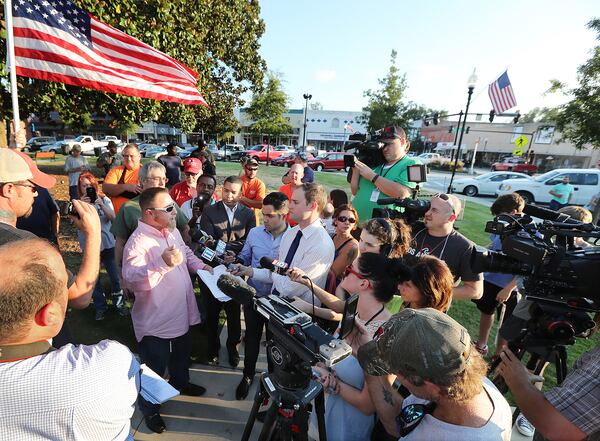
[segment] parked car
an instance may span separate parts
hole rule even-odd
[[[41,152],[53,152],[57,154],[62,154],[62,141],[59,141],[52,144],[45,145],[39,148],[40,153]]]
[[[258,161],[267,161],[267,152],[270,160],[272,160],[284,155],[284,154],[289,153],[285,150],[276,150],[275,147],[264,144],[260,144],[252,147],[245,151],[245,155],[253,158]]]
[[[519,157],[507,157],[498,162],[494,163],[491,167],[491,171],[512,171],[526,173],[530,175],[537,173],[538,168],[536,165],[530,164],[523,158]]]
[[[229,161],[233,160],[232,157],[237,157],[239,153],[243,153],[245,151],[245,147],[243,145],[239,144],[225,144],[222,148],[223,154],[223,158],[225,161]]]
[[[328,170],[344,170],[348,171],[349,167],[344,167],[344,156],[352,156],[352,154],[337,152],[330,152],[318,156],[312,159],[308,160],[308,166],[315,170],[319,171]]]
[[[497,192],[499,187],[502,182],[508,179],[532,179],[529,175],[523,173],[511,172],[490,172],[474,177],[457,179],[452,186],[452,191],[462,193],[468,196],[475,196],[479,194],[489,194],[493,195]]]
[[[570,182],[574,188],[574,192],[570,204],[583,205],[589,202],[594,195],[600,192],[600,170],[596,169],[556,169],[532,178],[528,180],[520,179],[513,179],[505,180],[500,186],[496,194],[502,195],[514,192],[518,193],[525,199],[526,203],[549,203],[553,197],[548,193],[554,185],[562,182],[564,176],[570,176]]]
[[[281,156],[272,161],[272,165],[279,166],[284,166],[289,168],[294,162],[297,153],[296,152],[292,152],[283,156]],[[308,160],[315,158],[315,155],[309,152],[305,152],[306,155]]]
[[[56,143],[57,141],[55,137],[45,137],[33,137],[28,140],[22,150],[25,152],[34,152],[38,150],[43,146]]]
[[[83,154],[87,153],[90,154],[94,153],[94,148],[99,148],[106,147],[109,141],[119,142],[118,138],[114,136],[109,136],[105,137],[101,140],[95,140],[92,136],[86,135],[80,135],[74,139],[66,140],[62,141],[62,152],[66,155],[70,153],[70,151],[74,145],[79,145],[81,148]]]
[[[435,161],[442,162],[444,162],[445,157],[444,159],[439,153],[423,153],[417,156],[417,157],[421,162],[423,164],[428,164]]]
[[[166,154],[166,147],[154,144],[146,144],[142,156],[146,158],[151,158],[155,159],[162,155],[162,154]]]

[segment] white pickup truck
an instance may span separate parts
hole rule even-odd
[[[64,141],[61,145],[62,151],[65,155],[69,154],[74,145],[79,145],[83,153],[93,154],[96,147],[102,148],[107,146],[109,141],[114,141],[119,144],[120,140],[115,136],[107,136],[99,140],[95,140],[92,136],[86,135],[81,135],[73,139]]]

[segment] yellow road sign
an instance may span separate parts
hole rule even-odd
[[[518,147],[516,148],[521,148],[525,147],[528,143],[528,139],[523,135],[522,135],[515,139],[514,144]]]
[[[514,150],[513,151],[513,156],[522,156],[524,152],[523,149],[518,148]]]

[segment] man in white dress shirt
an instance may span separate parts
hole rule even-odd
[[[4,440],[133,440],[130,431],[130,421],[137,396],[139,365],[131,352],[119,343],[108,340],[89,346],[68,344],[57,350],[51,348],[50,342],[62,327],[68,303],[67,274],[63,260],[57,250],[47,241],[40,239],[23,239],[0,246],[0,360],[0,438]]]
[[[329,269],[334,259],[334,247],[333,242],[320,222],[320,214],[327,201],[327,194],[323,187],[318,184],[304,184],[293,191],[289,211],[292,219],[299,224],[289,229],[283,236],[280,247],[278,260],[287,264],[288,268],[296,267],[304,271],[314,284],[324,288],[327,278]],[[267,269],[261,269],[239,266],[233,273],[250,277],[257,281],[273,284],[272,293],[288,298],[298,297],[308,302],[312,302],[312,294],[310,289],[296,282],[292,282],[289,277],[272,273]],[[315,305],[320,306],[320,301],[315,297]]]

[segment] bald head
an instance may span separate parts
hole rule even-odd
[[[302,184],[302,180],[304,176],[304,167],[300,164],[293,164],[290,168],[289,174],[288,175],[290,179],[290,183],[295,186],[298,186]]]
[[[0,319],[0,343],[18,343],[30,333],[33,327],[37,326],[35,318],[39,311],[52,302],[56,305],[53,312],[54,317],[62,311],[62,323],[67,302],[67,274],[62,258],[56,249],[47,241],[40,239],[26,239],[5,244],[0,247]],[[60,330],[60,326],[53,326],[51,332],[57,327],[55,334],[46,336],[43,332],[34,335],[51,339]]]

